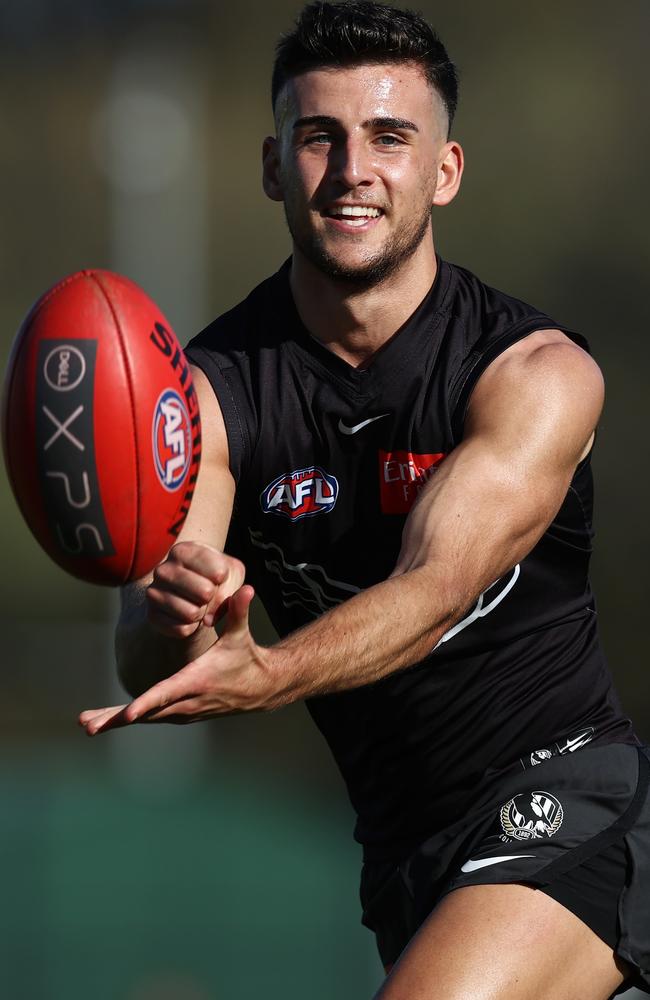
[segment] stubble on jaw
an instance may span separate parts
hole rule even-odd
[[[407,232],[395,233],[376,253],[368,253],[366,261],[353,265],[347,265],[338,259],[326,246],[320,234],[316,232],[302,232],[291,217],[286,200],[284,208],[287,225],[294,244],[311,264],[329,278],[360,291],[374,287],[392,275],[407,261],[413,256],[426,237],[430,226],[431,212],[430,208]],[[349,235],[348,239],[362,242],[363,236]]]

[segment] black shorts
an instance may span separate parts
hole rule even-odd
[[[553,757],[525,770],[519,765],[490,776],[476,792],[473,808],[463,818],[429,838],[400,863],[380,861],[364,863],[361,882],[362,922],[375,932],[380,955],[385,967],[393,963],[439,900],[450,891],[463,886],[480,884],[525,883],[547,893],[573,912],[634,969],[634,977],[622,989],[635,985],[650,994],[650,749],[619,744],[583,748],[570,755]]]

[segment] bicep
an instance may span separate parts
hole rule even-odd
[[[199,368],[192,367],[192,374],[198,399],[201,418],[202,453],[199,472],[189,511],[176,541],[196,541],[223,550],[231,518],[235,491],[235,483],[229,468],[229,455],[227,434],[223,417],[218,401],[206,376]],[[121,593],[122,611],[127,613],[143,603],[145,589],[152,581],[152,571],[145,576],[123,588]]]
[[[595,362],[562,335],[546,332],[532,336],[508,351],[487,369],[477,384],[470,401],[463,440],[439,467],[407,520],[396,575],[420,566],[442,569],[459,605],[470,600],[528,554],[552,521],[564,499],[576,467],[588,448],[602,407],[602,379]]]

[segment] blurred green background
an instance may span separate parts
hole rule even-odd
[[[3,475],[0,480],[2,719],[0,786],[4,808],[0,834],[5,884],[0,941],[1,995],[16,1000],[208,1000],[364,998],[382,978],[372,939],[358,924],[357,883],[360,852],[350,838],[354,818],[322,742],[299,705],[272,716],[229,719],[190,728],[155,728],[86,740],[74,724],[78,710],[119,699],[112,668],[111,633],[116,595],[70,579],[47,560],[28,533]],[[12,338],[30,303],[59,277],[85,266],[113,268],[140,282],[166,312],[183,343],[284,260],[289,248],[280,207],[265,200],[259,182],[261,138],[272,130],[268,91],[274,43],[298,10],[298,4],[183,0],[1,0],[0,9],[0,185],[3,211],[0,247],[0,359],[3,371]],[[421,4],[461,69],[462,98],[455,134],[466,147],[467,171],[460,199],[433,218],[440,253],[588,335],[610,390],[597,448],[597,553],[594,570],[606,648],[624,705],[645,738],[650,734],[650,691],[646,680],[645,559],[649,557],[647,500],[648,226],[647,44],[650,6],[643,0],[526,4],[511,0],[461,0],[455,4]],[[257,634],[270,635],[260,615]]]

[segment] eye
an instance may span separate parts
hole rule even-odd
[[[317,133],[305,137],[304,142],[306,144],[327,144],[332,141],[330,135],[326,133]]]
[[[402,140],[398,136],[391,134],[387,134],[378,136],[376,141],[383,146],[396,146],[402,143]]]

